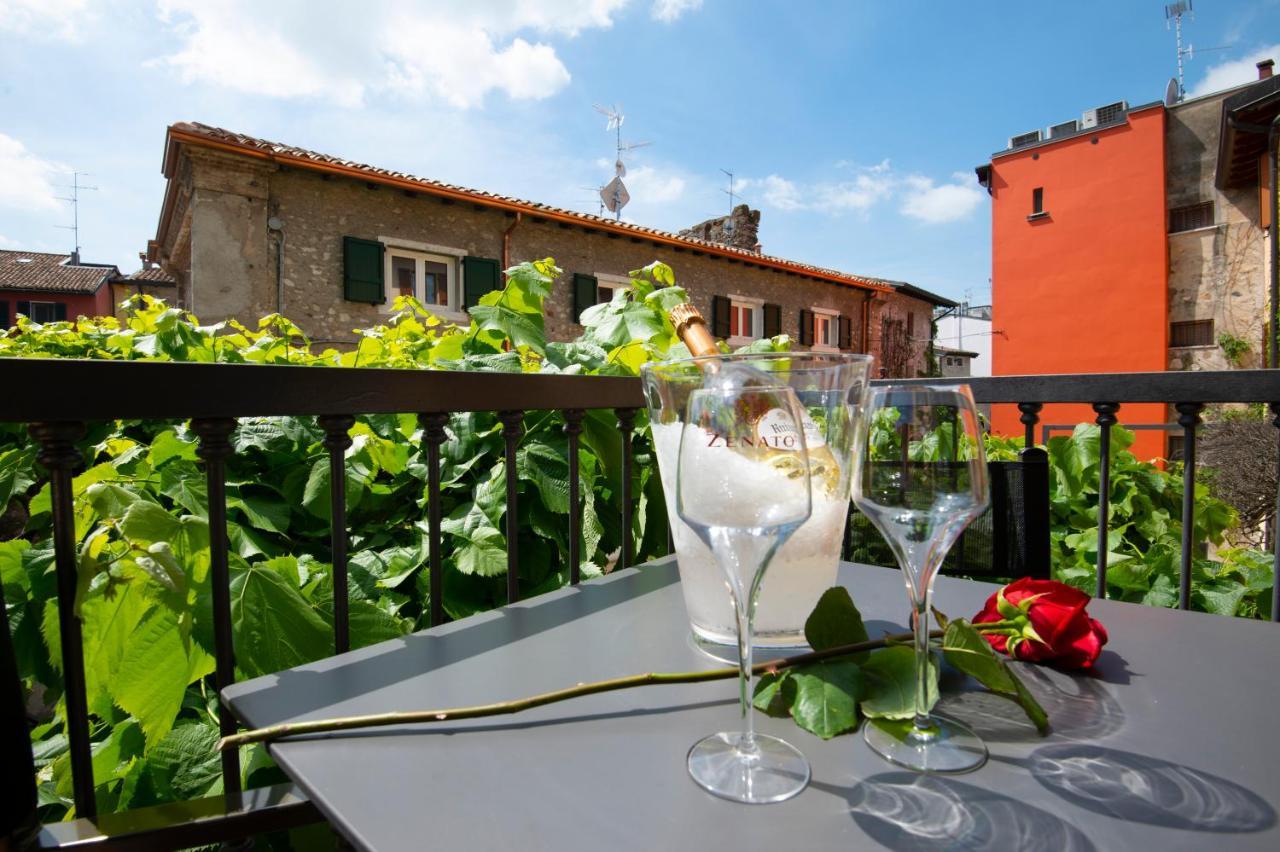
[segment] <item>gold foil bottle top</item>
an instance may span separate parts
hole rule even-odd
[[[707,327],[704,317],[691,302],[674,306],[669,312],[669,316],[675,328],[677,335],[685,344],[691,354],[696,357],[719,354],[719,349],[713,336]]]

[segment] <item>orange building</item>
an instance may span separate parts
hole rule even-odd
[[[979,172],[991,193],[993,216],[993,362],[993,375],[1161,371],[1166,368],[1168,318],[1166,288],[1168,273],[1165,180],[1165,107],[1159,103],[1112,112],[1103,126],[1060,125],[1048,139],[1018,137]],[[1041,414],[1041,424],[1071,424],[1095,420],[1089,405],[1046,405]],[[1123,405],[1120,422],[1156,424],[1166,421],[1163,405]],[[1000,433],[1018,435],[1023,429],[1014,406],[996,406],[992,426]],[[1157,432],[1140,433],[1137,451],[1149,456],[1164,455],[1163,436]]]

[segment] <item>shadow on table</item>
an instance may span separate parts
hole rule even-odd
[[[813,786],[847,799],[853,819],[869,837],[890,849],[911,852],[934,850],[1015,850],[1022,852],[1094,852],[1095,844],[1078,829],[1045,810],[959,780],[907,772],[876,774],[848,788],[815,782]]]
[[[1054,737],[1093,742],[1119,731],[1125,726],[1126,716],[1108,681],[1086,674],[1070,674],[1035,665],[1023,665],[1016,669],[1022,680],[1047,712]],[[986,691],[950,692],[945,685],[939,711],[973,727],[992,745],[1004,742],[1035,742],[1042,739],[1019,707],[1011,701]]]
[[[1081,808],[1122,820],[1184,830],[1220,833],[1245,833],[1263,831],[1276,824],[1275,810],[1255,793],[1228,779],[1148,756],[1086,744],[1060,744],[1037,749],[1025,762],[1033,778],[1048,790]]]
[[[302,718],[323,708],[446,668],[505,645],[628,602],[678,582],[678,574],[654,564],[625,577],[587,583],[543,596],[532,603],[523,603],[484,613],[430,632],[415,633],[369,647],[235,685],[225,690],[254,725],[272,724],[281,720]]]

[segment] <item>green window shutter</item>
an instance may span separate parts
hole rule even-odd
[[[16,302],[15,309],[15,314],[20,314],[30,318],[31,309],[30,306],[30,302],[26,300],[20,300]]]
[[[712,296],[712,333],[716,338],[725,339],[729,338],[731,325],[730,320],[731,302],[729,298],[721,296]]]
[[[0,330],[7,329],[10,325],[9,305],[8,301],[0,300]]]
[[[344,298],[349,301],[382,304],[386,301],[384,281],[384,245],[378,242],[345,235],[343,242],[344,274]]]
[[[849,350],[853,348],[852,341],[852,322],[850,318],[841,315],[838,319],[838,336],[839,347],[843,350]]]
[[[812,346],[814,342],[814,313],[806,309],[801,309],[799,323],[799,336],[801,345]]]
[[[469,308],[478,304],[480,297],[495,290],[501,289],[502,284],[499,272],[499,263],[495,260],[467,256],[463,258],[462,264],[463,270],[464,308]]]
[[[598,285],[597,277],[576,272],[573,277],[574,319],[575,323],[581,323],[581,313],[596,304]]]
[[[65,321],[67,318],[67,304],[59,302],[55,304],[55,321]]]
[[[767,338],[771,338],[781,334],[781,306],[777,304],[767,303],[763,307],[763,337]]]

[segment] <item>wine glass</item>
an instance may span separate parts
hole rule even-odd
[[[716,733],[697,742],[688,753],[688,769],[695,782],[716,796],[745,803],[768,803],[788,799],[804,789],[810,777],[809,764],[799,750],[777,737],[754,733],[751,686],[753,620],[764,574],[777,549],[811,514],[810,471],[801,411],[793,389],[784,385],[729,385],[693,391],[689,397],[677,461],[676,512],[713,554],[729,589],[735,607],[740,671],[739,690],[742,731]]]
[[[968,386],[897,385],[871,388],[863,429],[867,429],[864,464],[853,484],[853,501],[883,535],[893,551],[904,576],[911,604],[916,660],[915,715],[910,724],[883,721],[866,724],[863,736],[872,749],[892,763],[922,772],[955,773],[978,769],[987,759],[987,748],[977,735],[961,723],[930,713],[929,694],[930,673],[929,620],[933,581],[949,549],[967,525],[984,512],[989,500],[986,462],[976,409]]]

